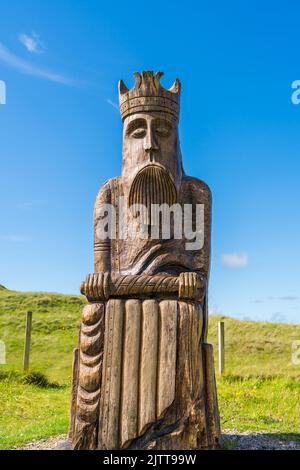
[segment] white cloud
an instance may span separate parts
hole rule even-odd
[[[40,53],[44,52],[45,48],[44,44],[40,39],[39,35],[34,32],[32,32],[30,36],[24,33],[19,34],[19,40],[25,47],[29,52],[34,53]]]
[[[0,61],[6,65],[16,70],[21,73],[30,75],[65,85],[78,87],[83,85],[83,83],[72,79],[60,74],[53,72],[47,70],[33,65],[29,62],[17,56],[12,53],[0,43]]]
[[[232,268],[243,268],[247,266],[248,264],[248,254],[246,253],[230,253],[226,254],[222,254],[222,262],[223,266],[229,267]]]
[[[106,102],[116,109],[117,110],[119,111],[119,107],[117,103],[114,102],[108,98],[107,97]]]

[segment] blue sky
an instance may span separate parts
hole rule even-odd
[[[123,78],[129,87],[133,85],[133,71],[164,70],[163,85],[170,86],[178,75],[182,83],[180,137],[186,173],[205,179],[213,191],[213,242],[210,288],[210,306],[212,312],[243,318],[299,322],[300,302],[299,198],[300,150],[300,107],[291,103],[291,82],[300,78],[299,51],[299,2],[239,1],[197,1],[152,3],[146,2],[109,2],[74,0],[0,1],[0,79],[6,83],[6,105],[0,105],[0,208],[0,283],[15,290],[77,293],[82,280],[93,268],[92,237],[92,214],[94,199],[100,185],[110,177],[120,174],[121,158],[121,119],[116,108],[118,79]]]

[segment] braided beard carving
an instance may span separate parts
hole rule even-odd
[[[177,202],[177,191],[173,181],[165,168],[157,164],[149,164],[138,172],[133,181],[130,189],[129,198],[129,207],[135,204],[143,204],[149,211],[151,208],[151,204],[167,204],[171,206]]]

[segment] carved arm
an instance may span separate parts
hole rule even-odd
[[[199,274],[192,272],[184,272],[178,276],[172,276],[160,274],[152,275],[112,275],[109,273],[95,273],[88,275],[86,279],[81,285],[81,293],[87,297],[88,301],[96,301],[107,300],[111,297],[137,297],[141,298],[150,297],[177,297],[191,300],[202,301],[206,291],[206,281],[204,277]]]

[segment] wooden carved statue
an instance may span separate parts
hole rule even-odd
[[[136,84],[130,91],[123,82],[119,82],[120,111],[123,122],[123,146],[122,175],[109,180],[101,187],[96,199],[94,211],[94,273],[89,275],[80,289],[89,302],[83,309],[78,348],[74,352],[71,415],[69,436],[74,449],[187,449],[218,448],[220,429],[214,370],[212,345],[207,344],[207,288],[209,275],[211,226],[211,192],[203,181],[186,175],[183,168],[178,132],[180,101],[180,83],[178,78],[169,90],[160,85],[161,72],[135,73]]]

